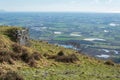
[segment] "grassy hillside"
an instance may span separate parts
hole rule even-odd
[[[81,54],[74,50],[68,49],[47,43],[48,42],[31,40],[30,39],[31,47],[21,46],[15,42],[14,37],[13,35],[15,30],[19,29],[23,29],[22,28],[12,27],[0,26],[0,79],[3,80],[46,80],[120,80],[120,67],[119,65],[114,63],[111,61],[106,61],[98,60],[94,58],[92,58],[86,55]]]

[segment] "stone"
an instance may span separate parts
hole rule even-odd
[[[30,42],[29,39],[30,41],[29,34],[29,30],[28,29],[25,29],[21,30],[17,30],[16,33],[16,39],[17,43],[21,45],[22,46],[30,46]]]

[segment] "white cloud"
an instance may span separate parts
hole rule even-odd
[[[78,1],[72,1],[69,3],[74,4],[78,3],[76,2]]]
[[[95,0],[95,3],[99,3],[99,0]]]
[[[112,3],[113,0],[95,0],[95,3]]]
[[[113,0],[110,0],[107,2],[112,3]]]

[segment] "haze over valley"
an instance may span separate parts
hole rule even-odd
[[[30,32],[30,36],[32,39],[48,41],[50,43],[55,44],[61,46],[63,46],[67,48],[71,48],[79,51],[83,53],[97,58],[104,59],[112,59],[116,62],[119,62],[120,50],[120,34],[119,36],[120,28],[120,14],[118,13],[63,13],[45,12],[32,13],[28,12],[7,12],[5,13],[0,13],[0,25],[17,26],[19,26],[29,28]]]

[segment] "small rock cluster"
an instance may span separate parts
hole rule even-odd
[[[16,33],[16,39],[17,43],[18,43],[23,46],[30,46],[29,37],[29,30],[28,29],[24,29],[22,30],[17,30]]]

